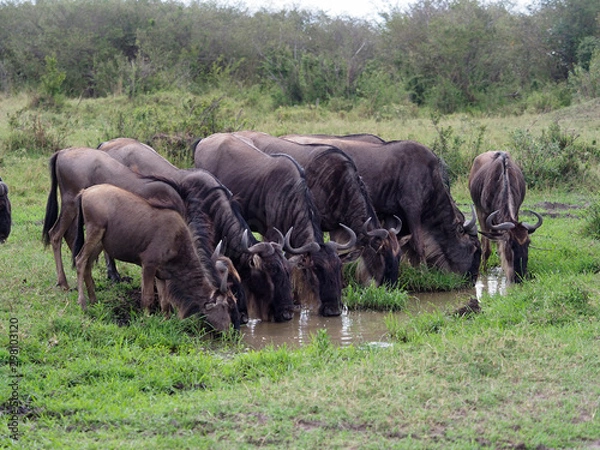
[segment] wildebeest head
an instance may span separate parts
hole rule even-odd
[[[345,244],[339,244],[334,241],[317,243],[313,241],[295,249],[290,242],[293,228],[289,230],[285,237],[285,250],[294,256],[290,259],[294,267],[293,280],[300,273],[302,288],[299,292],[301,296],[320,300],[319,313],[324,316],[336,316],[341,314],[343,306],[341,297],[342,287],[342,264],[346,258],[353,259],[358,255],[351,253],[342,253],[353,249],[356,243],[356,234],[349,228],[341,223],[344,229],[349,233],[351,239]],[[310,289],[312,292],[303,292],[303,289]]]
[[[387,230],[383,229],[377,229],[363,233],[369,238],[368,244],[363,249],[355,274],[358,281],[363,285],[368,285],[372,280],[377,285],[393,285],[397,282],[399,270],[399,264],[402,252],[402,246],[406,244],[411,237],[410,235],[406,236],[398,237],[402,227],[402,222],[396,215],[394,224],[386,226]]]
[[[476,218],[473,209],[471,219],[465,219],[464,215],[450,198],[449,192],[441,188],[437,190],[439,198],[448,197],[439,208],[433,204],[425,214],[434,214],[423,222],[423,245],[428,265],[452,272],[463,274],[470,282],[474,284],[479,274],[479,268],[481,260],[481,246],[477,234]]]
[[[11,231],[12,220],[11,217],[11,204],[8,195],[9,190],[7,185],[0,179],[0,243],[4,243],[8,237]]]
[[[244,251],[242,259],[241,269],[244,273],[249,289],[249,295],[253,297],[251,304],[259,311],[255,311],[257,317],[278,322],[289,321],[293,316],[294,311],[290,273],[290,264],[283,254],[283,237],[279,231],[277,242],[256,242],[251,244],[248,230],[244,230],[242,241]]]
[[[498,249],[503,270],[508,280],[515,282],[521,282],[525,277],[527,273],[528,259],[528,251],[530,243],[530,235],[534,232],[542,225],[543,219],[539,214],[533,211],[528,211],[538,218],[536,225],[517,221],[507,221],[495,224],[495,221],[500,211],[496,210],[486,218],[486,227],[488,231],[482,231],[482,234],[488,238],[498,243]]]

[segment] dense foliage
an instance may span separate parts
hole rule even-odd
[[[256,90],[273,101],[273,106],[326,103],[341,110],[360,106],[366,114],[403,115],[411,112],[410,104],[426,105],[443,113],[468,110],[520,112],[526,109],[545,110],[567,105],[574,95],[586,98],[599,96],[600,71],[600,4],[595,0],[535,0],[526,12],[516,10],[510,1],[485,2],[478,0],[418,0],[406,9],[393,8],[380,12],[377,22],[298,9],[252,11],[215,2],[138,0],[56,0],[40,2],[11,0],[0,3],[0,91],[7,92],[31,88],[38,92],[43,106],[63,95],[73,97],[102,97],[117,94],[133,96],[172,87],[198,93],[225,83],[250,91]]]

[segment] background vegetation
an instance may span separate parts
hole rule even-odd
[[[444,113],[463,111],[512,114],[527,111],[545,111],[569,105],[575,99],[596,98],[600,93],[600,4],[594,0],[533,0],[527,11],[516,10],[510,1],[448,0],[419,0],[402,9],[389,6],[374,22],[350,17],[331,17],[323,13],[299,8],[251,11],[242,6],[228,6],[213,2],[190,1],[84,0],[56,0],[40,2],[8,0],[0,3],[0,91],[7,93],[28,88],[38,90],[40,106],[60,102],[60,97],[95,98],[124,94],[130,97],[176,88],[198,94],[223,84],[270,108],[286,105],[325,104],[341,112],[356,107],[366,116],[403,118],[415,114],[415,106],[425,106]]]

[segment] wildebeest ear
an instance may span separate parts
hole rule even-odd
[[[261,265],[261,259],[260,255],[254,253],[250,259],[249,263],[252,268],[260,269]]]
[[[362,253],[362,249],[357,249],[347,253],[339,254],[340,260],[344,263],[349,263],[355,261],[360,257]]]
[[[288,260],[290,264],[291,268],[305,269],[306,268],[310,267],[312,264],[312,258],[310,258],[309,254],[301,254],[299,255],[295,255],[289,258]]]
[[[402,247],[408,243],[412,237],[412,234],[407,234],[409,235],[402,236],[398,241],[398,242],[401,248]]]

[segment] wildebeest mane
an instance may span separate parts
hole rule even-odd
[[[321,220],[311,192],[306,181],[304,169],[298,163],[295,159],[288,155],[284,154],[272,154],[271,156],[275,158],[282,158],[291,161],[298,170],[299,177],[290,182],[289,176],[289,172],[273,171],[273,186],[278,186],[281,197],[293,201],[289,201],[282,205],[278,205],[279,208],[277,212],[279,216],[284,218],[293,219],[295,236],[294,240],[298,240],[305,242],[312,240],[320,244],[324,244],[322,228],[320,224]]]
[[[345,223],[355,229],[363,223],[366,219],[370,217],[375,221],[374,225],[379,227],[379,221],[373,207],[366,187],[353,160],[347,154],[337,147],[331,146],[329,148],[315,157],[314,162],[314,169],[318,174],[317,178],[321,183],[325,182],[329,184],[329,191],[335,200],[344,210],[348,214],[352,215],[354,219],[358,219],[357,213],[363,213],[365,217],[360,217],[361,223]],[[326,158],[331,155],[338,155],[342,164],[351,168],[351,171],[341,171],[346,178],[355,175],[354,179],[346,180],[339,179],[340,172],[335,167],[329,164],[320,164],[321,158]],[[348,189],[358,187],[358,191],[351,191]]]

